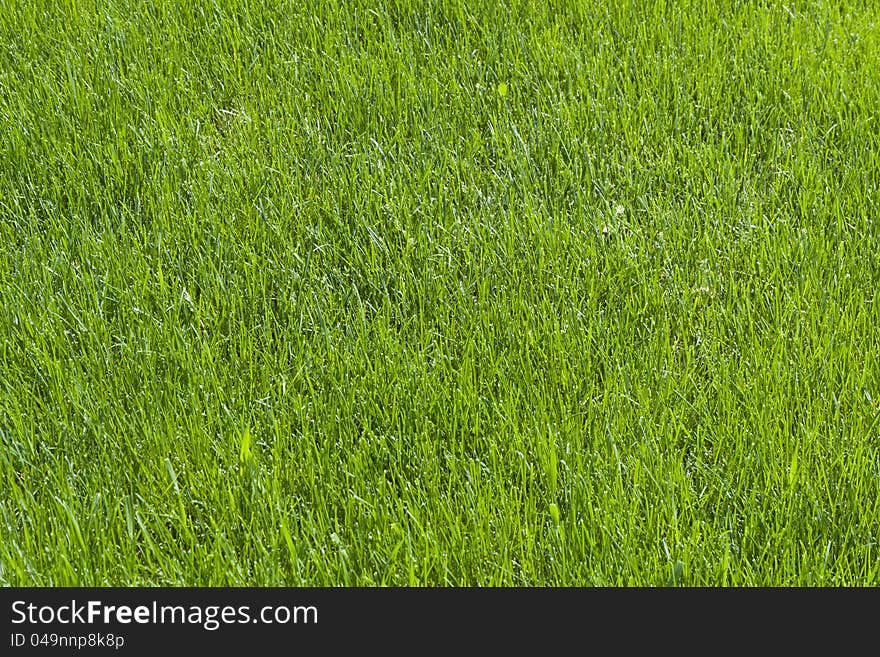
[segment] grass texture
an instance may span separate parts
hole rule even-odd
[[[0,585],[782,585],[875,586],[880,584],[880,103],[880,22],[874,1],[671,0],[466,2],[462,0],[302,1],[0,0]]]

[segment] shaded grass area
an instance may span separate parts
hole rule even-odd
[[[0,2],[0,584],[100,584],[873,585],[880,583],[880,428],[878,176],[880,169],[880,29],[871,3],[814,1],[786,7],[755,1],[696,2],[344,2],[45,2]]]

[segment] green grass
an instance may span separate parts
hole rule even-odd
[[[873,1],[664,0],[469,2],[459,0],[352,2],[229,0],[164,2],[0,0],[0,585],[880,585],[880,74],[880,21]]]

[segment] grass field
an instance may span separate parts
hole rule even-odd
[[[670,0],[466,2],[462,0],[347,2],[232,0],[161,2],[0,0],[0,585],[880,585],[880,16],[873,1]]]

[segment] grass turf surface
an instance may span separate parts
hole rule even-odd
[[[594,585],[880,585],[880,348],[878,189],[880,174],[880,31],[873,2],[491,2],[176,2],[0,2],[0,583],[7,585],[541,584]]]

